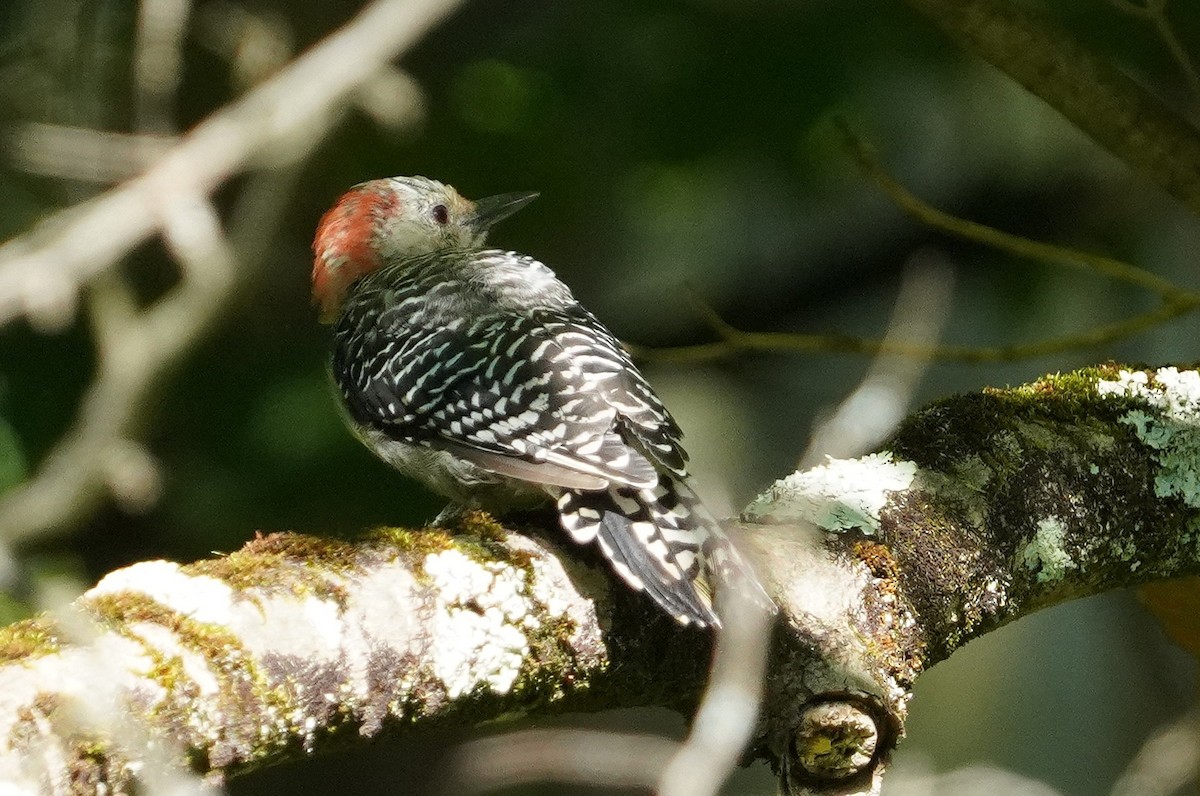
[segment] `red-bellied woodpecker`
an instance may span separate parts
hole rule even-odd
[[[580,304],[549,268],[529,256],[483,247],[488,227],[529,203],[537,194],[517,192],[470,202],[449,186],[422,177],[397,177],[366,182],[351,188],[321,219],[314,242],[313,295],[323,321],[334,323],[333,373],[358,436],[386,462],[461,505],[502,510],[554,499],[563,528],[577,544],[596,542],[617,573],[682,623],[718,624],[712,597],[713,583],[753,590],[756,601],[770,604],[749,567],[696,496],[689,480],[679,427],[613,335]]]

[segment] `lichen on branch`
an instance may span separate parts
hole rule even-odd
[[[24,756],[51,743],[66,766],[104,766],[106,782],[120,782],[143,763],[105,739],[105,734],[72,719],[72,704],[106,700],[201,770],[221,773],[262,764],[299,749],[307,753],[346,730],[364,737],[376,736],[385,725],[415,727],[430,721],[472,722],[565,698],[569,682],[583,688],[607,665],[608,655],[599,630],[594,602],[573,589],[562,563],[549,549],[477,518],[472,534],[387,529],[357,544],[289,534],[264,535],[229,556],[188,565],[151,560],[113,572],[80,598],[74,612],[91,624],[84,639],[69,618],[39,618],[5,628],[0,646],[7,654],[0,673],[0,780],[35,791],[55,773],[20,765]]]
[[[583,548],[558,549],[553,519],[530,514],[524,534],[506,530],[484,515],[469,514],[459,532],[383,530],[355,543],[288,534],[262,536],[230,555],[186,565],[148,561],[111,574],[79,600],[74,611],[30,620],[0,631],[0,780],[37,789],[89,766],[98,781],[121,784],[148,767],[143,749],[167,749],[171,765],[184,761],[216,777],[377,734],[386,726],[411,732],[446,723],[475,724],[503,716],[645,705],[692,709],[705,687],[712,635],[675,624],[642,596],[616,584]],[[1056,602],[1200,571],[1200,372],[1175,367],[1144,370],[1107,365],[939,401],[910,415],[882,451],[853,461],[833,461],[778,481],[731,526],[781,610],[766,668],[764,706],[748,754],[774,763],[789,793],[877,794],[890,753],[902,736],[914,681],[970,639]],[[158,745],[113,738],[75,708],[103,702]]]

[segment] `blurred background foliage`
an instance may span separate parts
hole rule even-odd
[[[844,113],[903,184],[941,208],[1015,233],[1124,258],[1187,287],[1196,286],[1200,222],[998,72],[958,51],[928,22],[900,3],[857,0],[598,0],[588,3],[482,0],[466,4],[400,62],[424,92],[420,129],[383,128],[359,113],[346,119],[309,162],[265,263],[246,279],[221,324],[144,409],[146,439],[164,477],[161,498],[143,514],[108,505],[78,526],[20,548],[21,579],[2,601],[8,614],[32,603],[38,573],[71,574],[85,585],[112,568],[147,558],[189,559],[235,549],[259,529],[348,534],[378,524],[421,523],[441,504],[373,459],[343,428],[325,374],[327,331],[316,324],[308,299],[311,233],[322,211],[351,183],[388,174],[423,174],[455,184],[467,197],[536,188],[542,199],[494,232],[493,242],[544,259],[619,336],[644,346],[668,346],[712,339],[687,294],[691,289],[738,328],[879,336],[886,326],[901,273],[915,257],[948,262],[956,283],[943,342],[978,346],[1037,340],[1114,320],[1153,306],[1154,297],[1085,273],[1065,271],[960,242],[910,221],[857,172],[828,123]],[[1193,665],[1172,649],[1129,595],[1113,595],[1048,611],[976,642],[920,681],[895,777],[993,763],[1071,794],[1104,794],[1149,732],[1192,702]],[[742,355],[688,367],[645,362],[645,370],[685,428],[697,472],[713,505],[728,514],[795,465],[817,416],[848,394],[870,363],[866,357],[830,353],[806,356]],[[0,124],[11,131],[33,122],[123,131],[133,127],[130,73],[137,5],[130,0],[8,0],[0,6]],[[0,330],[0,489],[36,465],[66,428],[95,365],[85,322],[48,336],[19,324]],[[1103,0],[1049,0],[1035,5],[1195,119],[1198,99],[1150,24]],[[934,363],[921,387],[918,402],[1109,359],[1163,363],[1194,362],[1200,321],[1194,314],[1125,341],[1042,359],[986,366]],[[236,793],[323,792],[340,785],[367,794],[419,789],[448,738],[401,742],[236,781]],[[199,0],[193,10],[177,103],[180,127],[192,125],[242,90],[228,60],[211,45],[231,7],[222,0]],[[0,239],[18,234],[45,213],[93,195],[103,186],[30,172],[9,147],[0,151]],[[359,3],[244,0],[239,7],[301,50],[351,17]],[[124,265],[147,301],[166,289],[178,273],[158,243],[140,248]],[[1200,53],[1200,4],[1178,1],[1169,6],[1172,28],[1190,52]],[[605,717],[608,723],[682,731],[680,720],[643,712]],[[767,772],[752,769],[730,784],[729,793],[770,793]]]

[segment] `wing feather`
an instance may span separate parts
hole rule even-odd
[[[528,481],[575,489],[603,489],[609,482],[645,489],[657,483],[659,467],[683,473],[686,458],[679,444],[680,430],[612,334],[578,304],[561,310],[539,309],[527,313],[499,312],[431,328],[404,320],[404,300],[388,309],[365,312],[347,322],[358,330],[358,334],[339,334],[333,366],[352,416],[396,440],[450,450],[488,469]]]

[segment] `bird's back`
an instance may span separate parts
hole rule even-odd
[[[543,264],[531,257],[501,250],[434,245],[423,251],[415,237],[439,240],[454,199],[438,200],[411,193],[422,189],[395,179],[358,188],[359,193],[385,196],[370,202],[344,200],[315,247],[322,288],[322,307],[337,306],[332,371],[358,435],[385,460],[457,502],[501,509],[539,499],[554,499],[564,529],[577,544],[596,543],[625,582],[645,592],[680,622],[717,625],[711,594],[715,582],[736,583],[770,605],[748,566],[698,499],[689,481],[680,428],[616,339]],[[349,250],[333,234],[353,235],[369,229],[376,246]],[[339,280],[337,270],[344,261],[362,276]],[[428,182],[435,196],[450,196],[448,186]],[[397,229],[406,242],[383,238],[381,230]],[[385,215],[359,223],[364,210]],[[393,202],[385,193],[392,190],[408,192]],[[418,208],[397,221],[387,214]]]

